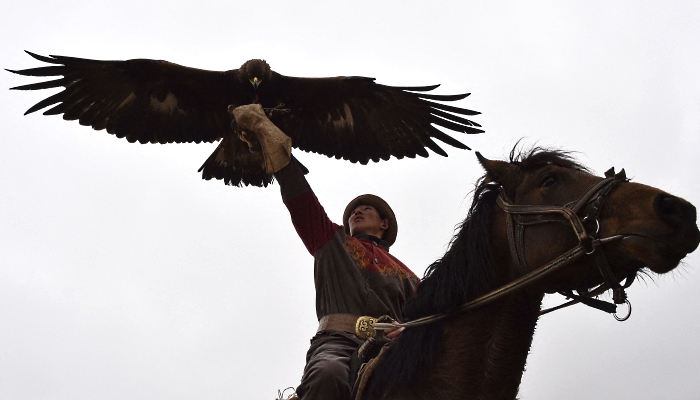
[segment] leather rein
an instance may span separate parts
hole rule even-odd
[[[563,290],[559,293],[572,300],[562,305],[541,311],[541,315],[572,305],[579,302],[612,314],[619,321],[624,321],[630,317],[632,308],[624,289],[630,286],[634,279],[634,275],[628,276],[624,285],[620,284],[611,271],[602,249],[603,244],[623,239],[624,235],[615,235],[603,238],[599,237],[600,226],[599,215],[604,200],[617,184],[628,181],[623,168],[617,175],[612,167],[605,174],[605,178],[592,186],[576,201],[560,206],[513,205],[502,189],[496,201],[506,214],[506,226],[510,251],[516,269],[520,277],[509,283],[464,304],[448,313],[435,314],[403,323],[374,323],[374,329],[379,330],[414,327],[432,323],[483,305],[500,298],[537,280],[584,256],[593,256],[604,281],[600,286],[584,293],[575,294],[570,290]],[[529,271],[525,260],[524,237],[524,229],[528,226],[544,223],[559,223],[566,222],[571,226],[579,242],[576,246],[535,270]],[[610,289],[613,289],[613,298],[614,304],[592,298]],[[619,318],[616,313],[617,304],[628,304],[628,314]],[[578,216],[588,204],[587,211],[582,219]]]

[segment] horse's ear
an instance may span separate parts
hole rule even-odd
[[[508,177],[513,177],[515,172],[516,166],[510,163],[503,161],[486,159],[479,152],[475,152],[478,160],[487,173],[486,178],[487,182],[496,182],[504,184]]]

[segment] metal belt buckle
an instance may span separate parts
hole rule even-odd
[[[358,338],[365,340],[375,335],[374,325],[378,319],[370,316],[362,316],[357,319],[355,327],[355,333]]]

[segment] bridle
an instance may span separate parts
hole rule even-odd
[[[506,227],[511,256],[519,277],[509,283],[464,304],[448,313],[435,314],[403,323],[374,323],[374,330],[395,329],[399,327],[415,327],[438,321],[459,313],[481,306],[534,282],[584,256],[593,256],[604,283],[596,288],[585,293],[574,294],[572,290],[561,290],[559,293],[573,300],[562,305],[541,311],[540,315],[580,302],[603,311],[613,314],[618,321],[625,321],[631,314],[631,305],[624,290],[634,281],[634,275],[627,276],[624,286],[620,284],[613,274],[603,252],[602,245],[622,239],[624,235],[615,235],[603,238],[599,237],[600,227],[599,214],[603,203],[608,195],[619,183],[628,181],[623,168],[617,175],[612,167],[605,174],[605,178],[593,185],[577,200],[562,206],[514,205],[502,189],[496,201],[498,205],[506,214]],[[539,268],[529,271],[525,260],[524,231],[526,227],[544,223],[560,223],[564,222],[572,227],[578,241],[577,245]],[[608,290],[612,288],[614,304],[592,298]],[[619,318],[616,313],[617,304],[628,304],[628,314]],[[585,216],[580,216],[585,210]]]
[[[529,270],[525,259],[524,232],[526,227],[544,223],[566,222],[572,227],[579,243],[572,251],[577,255],[567,259],[568,263],[581,256],[581,250],[587,256],[592,256],[603,279],[604,283],[597,288],[582,294],[575,294],[570,290],[562,290],[558,293],[575,300],[564,305],[541,311],[541,315],[580,302],[603,311],[613,314],[618,321],[625,321],[631,314],[631,304],[627,299],[625,288],[629,287],[634,279],[634,275],[628,276],[624,285],[620,284],[611,271],[601,245],[605,243],[621,239],[623,235],[615,235],[605,238],[599,238],[600,228],[599,212],[607,196],[619,183],[628,181],[624,169],[617,173],[612,168],[605,173],[605,178],[594,185],[576,201],[562,206],[539,206],[513,205],[502,190],[496,202],[507,213],[506,222],[508,239],[511,256],[515,266],[520,275],[527,275]],[[613,291],[613,304],[591,298],[609,289]],[[625,303],[628,305],[628,314],[619,318],[616,313],[616,305]],[[578,217],[588,207],[583,218]],[[548,264],[541,268],[546,268]]]

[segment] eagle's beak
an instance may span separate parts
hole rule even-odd
[[[254,78],[250,80],[251,83],[254,87],[254,89],[258,89],[257,88],[261,82],[262,81],[257,78],[258,77],[254,77]]]

